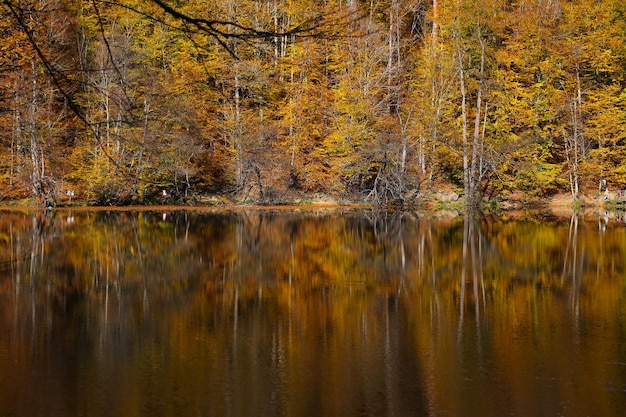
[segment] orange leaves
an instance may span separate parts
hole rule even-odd
[[[44,141],[44,169],[54,178],[88,178],[80,173],[107,170],[122,183],[130,178],[135,192],[154,183],[176,187],[210,183],[215,176],[222,178],[220,188],[213,191],[247,190],[253,183],[287,196],[291,191],[354,191],[357,199],[383,174],[398,177],[403,184],[433,184],[435,180],[456,177],[462,161],[462,96],[458,65],[463,65],[467,120],[477,128],[482,145],[477,153],[483,171],[496,170],[499,176],[516,175],[518,171],[526,171],[537,163],[563,164],[566,151],[564,141],[575,136],[583,144],[584,156],[593,155],[593,165],[609,167],[605,152],[586,152],[603,147],[619,146],[624,139],[626,108],[622,105],[626,57],[620,6],[607,1],[527,2],[412,2],[403,0],[374,3],[261,0],[262,1],[146,2],[34,1],[31,12],[23,4],[4,1],[0,22],[0,152],[3,162],[21,154],[21,161],[12,165],[22,171],[22,178],[33,176],[22,169],[32,159],[29,131],[37,144]],[[63,167],[63,155],[75,154],[86,166],[74,165],[72,173]],[[21,27],[8,5],[19,5],[28,17]],[[99,168],[91,152],[110,155]],[[26,34],[31,33],[41,48],[39,57]],[[541,161],[534,157],[534,145],[541,145]],[[531,172],[519,172],[523,178],[532,177]],[[72,121],[70,108],[80,116]]]

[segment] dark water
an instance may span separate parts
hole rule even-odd
[[[10,212],[0,212],[0,416],[619,416],[626,410],[626,227],[612,215],[564,218],[431,218],[423,214],[362,211],[116,212],[94,211]]]

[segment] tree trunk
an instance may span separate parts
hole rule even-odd
[[[38,97],[39,91],[37,79],[37,73],[35,65],[35,61],[31,61],[32,81],[31,100],[29,104],[28,123],[28,132],[30,145],[31,167],[31,184],[33,195],[44,199],[44,192],[42,184],[42,176],[40,162],[40,155],[37,137]]]
[[[469,153],[467,125],[467,102],[465,80],[465,76],[463,64],[463,58],[461,50],[460,41],[457,33],[456,38],[456,44],[458,63],[458,70],[461,92],[461,109],[462,131],[463,164],[464,180],[464,192],[466,205],[473,206],[473,198],[470,180],[469,159]]]
[[[455,34],[458,65],[458,71],[461,93],[461,107],[462,129],[464,183],[465,203],[467,207],[475,207],[479,205],[481,198],[480,188],[482,172],[479,172],[479,161],[482,157],[481,146],[481,125],[482,99],[484,86],[485,42],[481,35],[480,28],[477,33],[481,48],[481,59],[479,71],[478,88],[476,92],[476,99],[474,129],[471,145],[469,142],[468,125],[468,111],[466,81],[466,74],[464,69],[463,56],[460,43],[459,34]]]

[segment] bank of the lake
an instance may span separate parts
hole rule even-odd
[[[448,210],[464,211],[464,201],[462,196],[449,189],[421,195],[402,201],[394,200],[385,205],[373,205],[369,201],[317,193],[300,195],[292,195],[287,198],[266,203],[261,203],[257,200],[246,200],[227,194],[199,195],[184,201],[168,199],[158,201],[148,200],[132,200],[129,204],[93,205],[79,198],[62,198],[55,204],[47,207],[34,199],[0,200],[0,209],[11,209],[22,208],[26,209],[51,208],[93,209],[104,208],[112,210],[165,208],[169,210],[192,209],[248,209],[252,208],[269,209],[296,210],[306,208],[375,208],[398,210],[427,210],[431,211]],[[513,193],[504,198],[485,201],[481,209],[488,212],[499,211],[534,210],[557,215],[569,215],[573,211],[619,210],[623,206],[613,200],[605,200],[603,196],[582,194],[575,200],[570,194],[561,193],[541,198],[528,199],[519,193]]]

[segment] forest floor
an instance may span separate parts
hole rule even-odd
[[[606,213],[617,210],[621,210],[623,206],[617,204],[613,201],[606,201],[602,198],[595,195],[581,195],[578,202],[574,203],[570,193],[567,193],[554,195],[546,201],[545,208],[552,215],[560,217],[570,217],[574,211],[586,217],[588,216],[595,217],[599,215],[609,215]]]
[[[547,200],[547,204],[550,208],[555,209],[571,209],[574,205],[571,194],[567,193],[562,194],[557,194],[551,197]],[[579,197],[579,205],[590,208],[602,208],[604,204],[604,201],[594,196],[584,195],[584,194]]]

